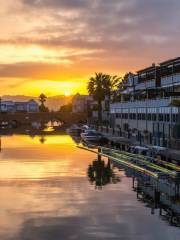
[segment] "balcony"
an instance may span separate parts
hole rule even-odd
[[[167,86],[171,86],[175,85],[180,84],[180,73],[178,74],[177,74],[166,76],[161,78],[161,86],[163,87]]]
[[[116,113],[118,113],[122,109],[126,110],[130,109],[151,108],[159,108],[170,107],[174,99],[180,99],[180,97],[176,98],[174,97],[170,97],[168,98],[151,99],[147,100],[149,99],[138,101],[134,101],[122,102],[111,104],[110,109],[111,114]],[[178,107],[173,107],[176,108]]]
[[[156,85],[155,80],[155,79],[148,81],[140,83],[139,83],[135,86],[135,90],[142,90],[146,89],[155,88]]]

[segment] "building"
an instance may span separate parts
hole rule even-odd
[[[15,103],[12,101],[1,101],[0,106],[0,111],[3,112],[14,112],[15,107]]]
[[[1,101],[0,105],[0,109],[1,113],[35,113],[39,112],[39,107],[38,103],[34,100],[33,99],[26,102],[21,102],[5,101]]]
[[[75,113],[86,113],[88,112],[88,108],[89,108],[93,101],[93,97],[92,96],[84,95],[76,94],[73,99],[72,102],[72,112]]]
[[[136,140],[143,144],[151,144],[160,146],[180,148],[180,58],[173,59],[163,62],[158,65],[153,64],[153,65],[145,69],[139,71],[135,74],[129,74],[125,81],[122,83],[118,93],[118,97],[112,105],[111,103],[110,110],[111,124],[113,128],[118,128],[121,136]]]

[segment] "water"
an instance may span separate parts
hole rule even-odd
[[[151,214],[151,209],[144,203],[137,200],[136,194],[132,189],[132,179],[126,177],[123,171],[119,171],[115,168],[109,171],[109,167],[107,162],[103,165],[103,169],[100,173],[105,177],[100,182],[93,169],[98,167],[95,155],[77,148],[72,139],[68,136],[28,137],[30,136],[11,136],[9,137],[1,137],[0,170],[0,240],[80,240],[107,239],[130,240],[180,240],[180,229],[170,225],[167,221],[163,221],[156,211],[154,215]]]

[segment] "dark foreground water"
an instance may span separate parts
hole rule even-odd
[[[61,136],[39,137],[32,138],[27,136],[15,136],[11,137],[1,137],[0,170],[0,240],[86,240],[97,239],[140,240],[180,240],[180,229],[170,225],[167,221],[163,221],[156,212],[152,215],[151,210],[146,204],[137,200],[136,194],[132,189],[132,179],[125,176],[124,172],[113,168],[114,174],[109,174],[104,166],[106,176],[103,181],[104,187],[95,187],[95,176],[92,169],[88,167],[97,158],[94,154],[78,149],[69,136]],[[96,181],[97,186],[103,183]]]

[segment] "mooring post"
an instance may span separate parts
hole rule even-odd
[[[134,190],[135,186],[135,176],[134,178],[133,176],[132,181],[133,186],[132,186]]]
[[[160,203],[160,192],[155,189],[154,192],[154,197],[155,207],[157,207]]]
[[[98,161],[101,161],[101,157],[100,152],[101,154],[101,149],[102,148],[98,147]]]

